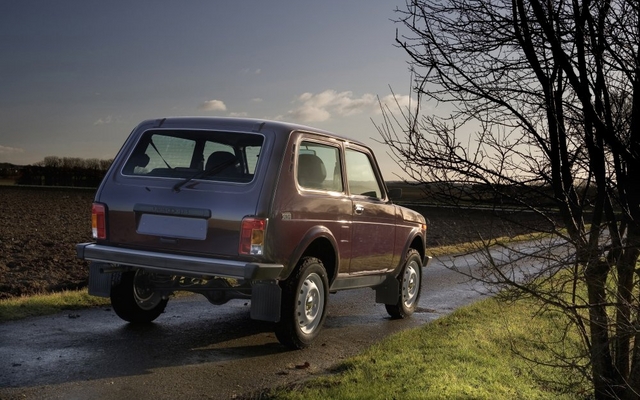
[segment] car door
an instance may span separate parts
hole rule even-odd
[[[284,176],[290,176],[295,171],[294,179],[282,179],[275,200],[274,209],[279,210],[279,215],[271,223],[271,233],[284,238],[277,246],[282,254],[291,255],[300,244],[300,240],[309,236],[331,236],[339,257],[338,274],[348,274],[350,254],[350,222],[352,210],[351,201],[346,192],[342,170],[342,150],[341,141],[305,133],[300,136],[292,147],[295,152],[292,158],[290,167],[285,168]]]
[[[388,270],[392,268],[395,240],[395,224],[396,212],[395,207],[388,199],[372,154],[367,149],[348,145],[345,150],[345,164],[348,189],[352,204],[351,255],[350,274],[361,274],[371,272]]]

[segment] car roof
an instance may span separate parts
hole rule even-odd
[[[155,128],[194,129],[206,129],[227,130],[259,133],[268,129],[273,131],[278,135],[288,135],[293,131],[303,131],[339,139],[366,147],[368,146],[359,141],[336,134],[332,132],[300,124],[264,119],[225,117],[170,117],[144,121],[139,126],[151,125]]]

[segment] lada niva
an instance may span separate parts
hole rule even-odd
[[[94,242],[77,244],[78,257],[89,261],[89,294],[110,298],[116,315],[132,323],[147,323],[156,319],[164,310],[170,295],[180,290],[203,294],[213,305],[235,298],[250,299],[250,315],[253,319],[273,322],[277,340],[290,348],[302,348],[312,344],[324,322],[329,294],[339,290],[367,287],[374,288],[376,302],[385,304],[387,312],[395,319],[410,316],[418,305],[423,267],[429,259],[425,251],[426,219],[415,211],[393,204],[390,198],[401,193],[387,191],[373,152],[364,144],[309,127],[274,121],[228,118],[187,118],[145,120],[132,131],[101,183],[92,206],[92,230]]]

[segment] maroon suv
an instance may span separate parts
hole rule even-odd
[[[425,255],[426,222],[420,214],[391,202],[372,151],[363,144],[312,128],[280,122],[229,118],[168,118],[142,122],[129,136],[98,189],[92,211],[92,231],[96,242],[77,244],[78,257],[90,260],[89,294],[110,297],[114,311],[124,320],[134,323],[150,322],[162,313],[171,294],[176,291],[189,291],[203,294],[212,304],[221,304],[232,298],[251,299],[251,318],[274,322],[277,339],[286,346],[300,348],[308,346],[318,334],[323,323],[329,292],[371,286],[376,292],[376,302],[385,304],[389,314],[397,319],[409,316],[416,309],[420,292],[422,268],[430,258]]]

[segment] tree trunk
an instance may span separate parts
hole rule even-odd
[[[629,376],[631,339],[632,339],[633,331],[631,311],[631,304],[633,300],[633,280],[635,261],[637,258],[636,252],[631,249],[627,249],[617,266],[618,283],[617,288],[616,329],[615,362],[616,368],[619,374],[623,377]]]
[[[625,397],[624,400],[636,400],[640,399],[640,317],[638,317],[635,322],[636,333],[634,341],[634,347],[632,357],[632,361],[628,384],[629,388]]]
[[[636,316],[634,322],[631,311],[634,304],[638,304],[634,300],[633,296],[634,282],[634,275],[639,273],[636,269],[636,265],[640,252],[640,229],[637,224],[631,224],[629,228],[627,246],[622,259],[618,268],[620,305],[624,305],[623,311],[627,314],[617,317],[623,321],[618,321],[618,327],[625,327],[624,337],[619,339],[621,347],[615,350],[621,354],[616,354],[616,365],[618,365],[618,358],[626,358],[627,374],[622,375],[627,378],[627,388],[622,398],[625,400],[640,400],[640,310],[636,310]],[[630,347],[633,342],[633,348]]]
[[[589,311],[591,346],[590,357],[592,365],[592,376],[595,392],[596,399],[612,399],[616,398],[615,394],[612,390],[612,385],[615,381],[613,371],[613,367],[608,330],[608,317],[606,309],[606,280],[610,267],[606,261],[592,260],[587,266],[585,273],[590,307]]]

